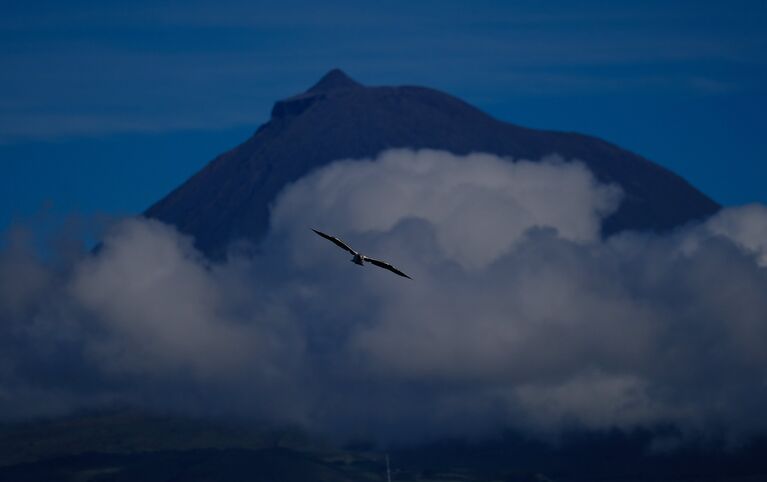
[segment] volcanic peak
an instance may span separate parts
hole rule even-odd
[[[334,68],[322,77],[315,85],[308,89],[307,93],[316,93],[327,92],[335,90],[364,87],[362,85],[351,78],[344,72],[340,69]]]

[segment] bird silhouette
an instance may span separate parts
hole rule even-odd
[[[352,262],[361,266],[366,262],[368,262],[374,265],[388,270],[400,276],[412,279],[412,278],[403,272],[386,262],[363,255],[353,249],[337,237],[326,234],[315,229],[311,229],[318,235],[332,242],[341,248],[353,255]]]

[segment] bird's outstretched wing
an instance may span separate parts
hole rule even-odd
[[[312,229],[315,233],[324,238],[329,240],[338,246],[347,251],[353,255],[358,254],[354,250],[344,243],[343,241],[336,237],[326,234],[314,229]]]
[[[413,279],[412,278],[396,268],[390,264],[383,261],[368,257],[364,256],[363,260],[373,264],[377,266],[391,271],[396,274],[409,279]]]

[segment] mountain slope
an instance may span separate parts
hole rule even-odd
[[[503,156],[536,160],[555,152],[568,160],[579,159],[589,167],[600,181],[618,183],[626,193],[620,209],[605,221],[604,232],[608,234],[627,229],[662,231],[715,213],[719,206],[680,177],[641,157],[597,138],[575,133],[534,130],[499,121],[458,99],[438,91],[421,87],[365,87],[336,69],[328,73],[308,91],[276,103],[269,121],[244,143],[219,156],[179,187],[147,210],[145,214],[176,226],[183,232],[194,236],[198,247],[209,256],[222,257],[229,242],[239,239],[259,240],[268,229],[269,206],[283,187],[317,168],[337,159],[372,157],[384,149],[400,147],[442,149],[458,154],[485,152]]]

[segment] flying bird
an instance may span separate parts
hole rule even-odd
[[[352,262],[361,266],[366,262],[368,262],[379,267],[386,269],[400,276],[412,279],[406,274],[385,261],[379,260],[365,256],[354,250],[337,237],[326,234],[314,229],[312,229],[315,233],[324,238],[329,240],[341,248],[347,251],[353,255]]]

